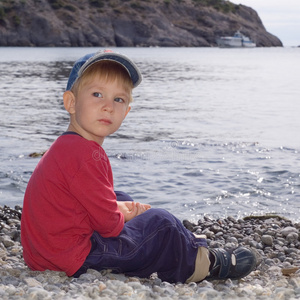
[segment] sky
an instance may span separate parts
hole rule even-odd
[[[230,0],[230,2],[237,4],[242,4],[248,6],[252,8],[257,12],[265,27],[268,32],[276,36],[280,39],[284,46],[300,46],[300,0]]]

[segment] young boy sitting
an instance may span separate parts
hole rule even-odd
[[[21,234],[24,260],[32,270],[47,270],[63,271],[69,276],[78,277],[90,268],[98,270],[108,269],[118,273],[124,273],[130,276],[147,277],[156,272],[162,280],[170,282],[196,282],[206,279],[237,279],[248,275],[256,267],[256,259],[251,250],[242,247],[228,251],[221,249],[208,250],[206,240],[196,236],[186,229],[180,221],[167,211],[133,201],[128,194],[114,191],[112,171],[108,157],[102,147],[105,137],[115,132],[119,128],[129,111],[132,98],[132,89],[140,84],[142,77],[136,65],[126,56],[108,50],[84,56],[76,62],[71,72],[63,99],[65,108],[70,114],[69,129],[57,139],[39,162],[29,181],[24,198],[21,225]]]

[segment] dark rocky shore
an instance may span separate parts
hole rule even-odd
[[[197,225],[186,220],[182,222],[188,229],[197,234],[206,234],[210,247],[220,247],[229,248],[244,245],[251,248],[256,252],[258,263],[257,270],[241,280],[211,281],[204,281],[199,283],[183,284],[169,284],[158,279],[154,273],[149,279],[127,277],[121,274],[113,274],[108,271],[100,272],[91,270],[77,279],[67,277],[64,273],[49,271],[41,272],[29,270],[22,259],[22,249],[20,241],[20,223],[22,208],[18,206],[14,208],[5,206],[0,208],[0,299],[146,299],[150,298],[157,299],[269,299],[300,299],[300,247],[299,234],[300,224],[277,216],[249,217],[237,220],[231,217],[216,220],[205,216]]]
[[[115,0],[106,1],[102,0],[17,0],[13,1],[0,1],[0,46],[77,47],[87,47],[91,46],[100,47],[207,47],[216,46],[216,37],[231,35],[238,30],[256,42],[257,46],[262,47],[282,46],[282,42],[278,38],[267,31],[256,11],[247,6],[234,4],[229,1],[219,0]]]

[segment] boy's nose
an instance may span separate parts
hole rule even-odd
[[[111,112],[113,111],[113,101],[109,100],[105,100],[105,102],[103,108],[104,111]]]

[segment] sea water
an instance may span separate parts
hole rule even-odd
[[[265,48],[243,49],[193,48],[119,48],[113,49],[129,56],[137,63],[143,75],[143,82],[134,92],[134,101],[132,109],[119,131],[106,139],[103,145],[110,159],[114,174],[115,189],[127,192],[135,200],[168,210],[181,219],[197,220],[205,215],[216,217],[232,216],[241,218],[250,215],[277,214],[300,222],[300,86],[299,81],[300,59],[300,48]],[[40,157],[30,157],[30,153],[46,151],[56,138],[67,129],[69,117],[63,106],[62,97],[73,62],[86,53],[94,52],[98,48],[0,48],[0,205],[22,205],[23,198],[27,183]]]

